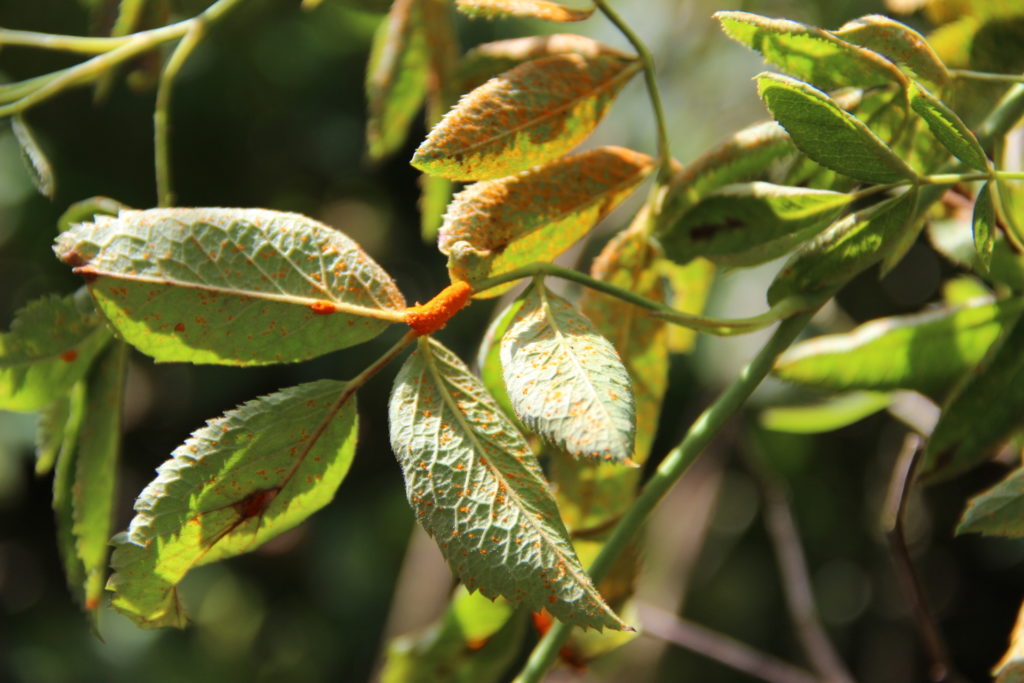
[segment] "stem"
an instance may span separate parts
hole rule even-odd
[[[965,69],[949,69],[948,71],[953,78],[958,78],[1001,83],[1019,83],[1024,82],[1024,75],[1020,74],[1007,74],[977,71]]]
[[[172,97],[173,83],[185,62],[201,39],[205,31],[203,22],[196,22],[190,26],[189,30],[178,44],[164,68],[158,86],[154,111],[154,144],[155,170],[158,206],[163,207],[173,206],[174,198],[171,173],[170,132],[169,114]]]
[[[92,55],[105,53],[122,46],[131,40],[131,36],[111,37],[92,37],[74,36],[7,29],[0,29],[0,46],[19,46]]]
[[[595,4],[600,10],[632,44],[643,64],[645,79],[649,95],[655,114],[658,138],[658,150],[660,162],[657,184],[662,187],[669,182],[671,175],[671,159],[670,146],[660,92],[656,81],[653,57],[644,43],[625,22],[608,4],[606,0],[595,0]]]
[[[681,442],[666,456],[616,527],[588,571],[595,584],[602,580],[622,552],[636,536],[647,517],[661,499],[681,477],[688,467],[725,425],[727,421],[742,405],[771,370],[777,357],[796,339],[815,311],[807,311],[782,322],[772,336],[738,377],[694,422]],[[537,683],[553,662],[570,632],[570,626],[562,622],[555,622],[538,644],[517,679],[517,683]]]

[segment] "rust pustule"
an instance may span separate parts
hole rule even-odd
[[[426,304],[409,307],[405,310],[405,323],[420,335],[430,334],[443,328],[454,314],[466,306],[473,291],[468,282],[458,281],[445,288]]]

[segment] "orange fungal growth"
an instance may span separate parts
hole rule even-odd
[[[427,303],[406,308],[405,313],[405,323],[420,335],[427,335],[442,329],[453,315],[466,306],[473,291],[469,283],[464,281],[458,281],[445,288]]]
[[[310,304],[310,308],[315,314],[325,315],[337,312],[338,308],[334,303],[324,300],[319,300]]]
[[[71,349],[60,354],[60,358],[65,362],[69,363],[73,362],[77,359],[78,355],[77,350]]]

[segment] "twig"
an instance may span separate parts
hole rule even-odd
[[[170,133],[170,109],[174,82],[180,70],[204,34],[203,22],[194,23],[176,46],[161,75],[158,86],[154,111],[154,148],[156,184],[158,205],[162,207],[173,206],[174,198],[171,170]]]
[[[643,633],[669,642],[682,648],[704,656],[750,676],[771,683],[815,683],[819,681],[811,673],[727,636],[649,605],[639,604],[638,611]]]

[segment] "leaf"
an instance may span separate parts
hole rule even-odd
[[[35,300],[18,311],[8,333],[0,335],[0,409],[30,412],[40,410],[65,395],[71,386],[83,378],[93,360],[110,339],[110,333],[95,313],[86,313],[76,304],[74,295],[63,297],[50,296]]]
[[[631,463],[636,425],[632,386],[629,376],[613,345],[596,330],[591,322],[564,300],[540,285],[533,285],[524,295],[524,303],[501,340],[501,361],[506,387],[515,412],[526,425],[547,441],[578,458],[596,461]]]
[[[845,111],[826,94],[807,84],[784,76],[764,73],[757,77],[759,93],[773,117],[786,129],[796,146],[810,158],[826,167],[862,181],[877,183],[889,183],[916,178],[916,173],[861,121]]]
[[[1024,291],[1024,256],[1018,255],[1003,237],[997,233],[994,242],[990,266],[986,271],[980,262],[972,237],[972,227],[967,221],[949,220],[929,221],[927,233],[930,243],[934,249],[955,264],[968,268],[988,281],[997,284],[1004,284],[1016,291]],[[1000,192],[1000,199],[1004,195]]]
[[[365,85],[368,105],[367,136],[369,158],[376,161],[383,160],[397,151],[405,141],[411,123],[422,106],[426,95],[429,63],[426,37],[419,0],[395,0],[386,19],[380,24],[373,38]]]
[[[120,211],[132,209],[131,207],[111,198],[103,196],[94,196],[71,204],[58,219],[57,224],[58,234],[71,229],[75,223],[85,222],[91,220],[96,216],[101,215],[116,216]]]
[[[437,239],[438,233],[443,221],[445,210],[452,198],[453,190],[453,182],[445,178],[423,174],[419,179],[420,189],[419,208],[421,217],[420,226],[422,239],[426,242],[432,242]]]
[[[1002,332],[1015,322],[1024,306],[1018,298],[995,303],[982,302],[955,308],[944,308],[919,314],[875,319],[859,326],[850,332],[816,337],[796,344],[780,356],[775,365],[774,375],[788,382],[830,391],[911,389],[930,395],[940,395],[980,362]]]
[[[911,106],[916,113],[924,119],[935,138],[958,159],[974,169],[984,172],[989,171],[989,164],[984,150],[972,132],[953,110],[918,83],[912,81],[909,92]]]
[[[1020,353],[1024,345],[1024,318],[1018,318],[1016,322],[992,348],[989,355],[975,372],[971,373],[955,391],[943,407],[943,411],[927,445],[920,468],[922,482],[933,483],[944,480],[968,470],[990,458],[1006,438],[1021,425],[1020,416],[1024,408],[1024,354]]]
[[[558,22],[571,22],[582,21],[590,17],[596,8],[592,5],[584,9],[573,8],[562,3],[545,0],[456,0],[456,5],[458,9],[469,16],[489,18],[498,17],[524,17],[541,19]]]
[[[849,21],[833,33],[839,38],[881,54],[900,66],[910,71],[913,76],[928,83],[929,87],[940,89],[946,86],[950,80],[950,75],[944,64],[922,35],[908,26],[883,15],[873,14]]]
[[[865,88],[886,85],[894,82],[904,84],[907,78],[893,64],[877,53],[848,42],[823,29],[783,19],[773,19],[745,12],[731,11],[718,11],[713,16],[720,22],[725,33],[734,40],[762,54],[765,60],[789,75],[811,83],[824,90],[833,90],[845,87]]]
[[[629,195],[653,167],[653,160],[648,156],[618,147],[601,147],[564,158],[514,176],[473,184],[457,194],[448,208],[439,237],[439,250],[449,256],[448,267],[452,280],[465,280],[474,286],[486,279],[538,261],[551,261],[586,234],[597,222]],[[495,297],[513,287],[514,282],[477,293],[476,298]]]
[[[85,278],[99,307],[126,341],[161,362],[181,362],[250,365],[300,361],[366,341],[381,333],[389,323],[381,318],[404,308],[404,300],[391,278],[356,243],[341,233],[301,215],[257,209],[155,209],[144,211],[122,211],[117,218],[101,216],[91,223],[80,224],[58,237],[54,251]]]
[[[623,52],[587,37],[573,34],[551,34],[494,41],[478,45],[465,54],[459,66],[459,78],[463,92],[471,90],[481,85],[489,79],[527,61],[554,55],[573,53],[589,58],[605,55],[627,60],[631,57]]]
[[[995,683],[1020,683],[1024,678],[1024,604],[1023,602],[1010,638],[1010,645],[1007,651],[991,672],[995,679]]]
[[[997,230],[995,200],[992,194],[992,182],[985,182],[978,193],[975,203],[972,221],[972,230],[975,248],[980,262],[986,271],[990,268],[994,246],[995,236]]]
[[[858,274],[883,258],[893,244],[899,242],[903,232],[911,228],[911,224],[915,218],[918,201],[918,190],[914,188],[903,194],[842,218],[812,240],[798,249],[782,269],[768,289],[767,298],[770,305],[774,305],[788,296],[829,295]]]
[[[83,565],[84,605],[87,610],[95,610],[100,606],[105,583],[109,543],[112,533],[113,513],[116,502],[116,470],[120,452],[123,399],[128,353],[128,345],[118,342],[107,348],[88,377],[84,413],[79,431],[72,492],[72,532],[76,553]]]
[[[186,619],[177,597],[177,586],[189,569],[250,551],[296,525],[330,502],[349,469],[354,453],[358,428],[355,398],[342,382],[322,380],[284,389],[246,403],[210,421],[173,452],[135,503],[136,515],[127,531],[114,537],[113,570],[107,589],[114,591],[113,605],[141,627],[184,626]]]
[[[492,79],[462,98],[432,131],[415,153],[412,164],[423,172],[459,180],[482,180],[499,178],[560,157],[586,138],[603,117],[617,93],[641,68],[640,61],[605,54],[589,57],[578,54],[561,54],[526,62]]]
[[[389,406],[391,444],[406,478],[407,495],[421,525],[434,537],[446,559],[470,591],[479,590],[487,597],[503,596],[516,605],[521,604],[535,610],[545,608],[561,620],[583,627],[629,629],[605,604],[579,562],[538,465],[521,434],[503,414],[480,382],[453,353],[429,337],[421,337],[416,351],[406,360],[396,379]]]
[[[1018,468],[993,487],[971,498],[956,528],[956,534],[977,533],[988,536],[999,536],[1015,538],[1024,537],[1024,468]]]
[[[760,424],[767,430],[799,434],[816,434],[834,431],[855,423],[886,408],[890,402],[890,397],[884,393],[862,391],[831,397],[808,405],[777,406],[765,409],[760,416]]]
[[[516,416],[506,389],[500,357],[500,341],[504,336],[510,323],[517,315],[523,304],[523,297],[517,297],[511,304],[497,315],[489,325],[479,346],[476,362],[483,384],[505,414],[516,424],[517,428],[525,428]]]
[[[1024,243],[1024,192],[1019,183],[997,180],[995,195],[1002,210],[1001,214],[1005,219],[1005,234],[1007,239],[1015,248],[1014,256],[1020,253],[1021,247]],[[993,261],[999,257],[998,248],[993,255]],[[1022,260],[1018,257],[1018,261]]]
[[[52,200],[56,192],[56,182],[52,167],[45,153],[21,115],[16,113],[11,119],[11,128],[21,150],[23,160],[37,191],[42,195]]]
[[[81,606],[85,606],[85,567],[78,553],[76,540],[72,532],[73,521],[73,501],[78,452],[77,447],[77,435],[85,411],[86,390],[84,381],[80,381],[70,389],[68,396],[69,404],[69,413],[63,440],[55,463],[53,485],[52,507],[54,511],[57,546],[61,559],[67,584],[74,599]]]
[[[852,195],[822,190],[782,186],[762,182],[728,185],[707,196],[685,214],[682,219],[660,237],[667,257],[682,264],[697,256],[703,256],[723,265],[734,266],[748,266],[762,263],[782,255],[831,223],[852,200]]]
[[[667,259],[661,259],[654,265],[667,289],[666,302],[675,310],[700,317],[704,312],[716,271],[714,264],[704,258],[697,258],[686,264],[678,264]],[[697,338],[697,331],[677,325],[670,325],[666,327],[667,334],[666,343],[668,352],[680,354],[693,352]]]

